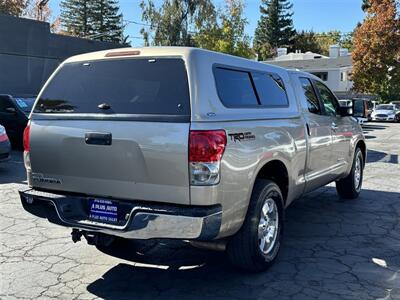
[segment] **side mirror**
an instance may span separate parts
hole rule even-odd
[[[312,105],[311,104],[308,108],[310,113],[318,114],[320,112],[318,108],[316,106]]]
[[[353,116],[353,108],[351,107],[341,107],[339,108],[340,112],[340,115],[343,117],[349,116]]]
[[[9,107],[5,109],[6,112],[11,114],[15,114],[16,113],[16,109],[12,107]]]

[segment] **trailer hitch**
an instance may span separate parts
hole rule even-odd
[[[77,229],[72,229],[71,236],[73,242],[75,243],[82,240],[81,239],[81,238],[83,234],[82,231],[81,231]]]

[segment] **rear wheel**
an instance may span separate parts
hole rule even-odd
[[[353,199],[357,198],[361,190],[363,177],[364,161],[363,155],[360,148],[356,148],[351,171],[348,176],[336,182],[336,188],[338,193],[341,198],[348,199]]]
[[[269,180],[257,180],[254,187],[246,218],[242,227],[236,235],[232,237],[227,246],[228,256],[232,264],[246,271],[258,272],[263,271],[270,267],[275,260],[280,249],[283,220],[283,200],[281,192],[277,184]]]

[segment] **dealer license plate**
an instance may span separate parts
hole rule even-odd
[[[100,222],[111,223],[117,223],[118,221],[118,203],[110,200],[104,199],[90,199],[89,202],[89,219]]]

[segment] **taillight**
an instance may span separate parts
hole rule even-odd
[[[8,137],[6,133],[5,132],[3,133],[0,132],[0,142],[4,142],[8,140]]]
[[[190,179],[192,185],[213,185],[219,183],[220,177],[220,162],[226,146],[227,140],[225,131],[221,130],[194,130],[190,131],[189,144],[189,157]]]
[[[30,124],[29,122],[24,130],[23,135],[23,145],[25,153],[30,151]]]

